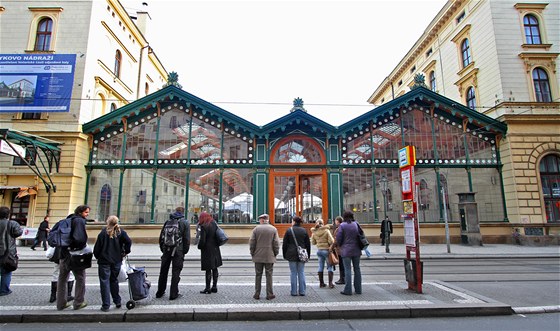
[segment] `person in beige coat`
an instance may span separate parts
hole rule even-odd
[[[331,233],[330,229],[330,225],[324,225],[323,219],[318,219],[314,228],[311,228],[312,235],[311,239],[311,243],[317,246],[317,254],[319,262],[318,267],[318,275],[321,289],[322,288],[327,286],[324,282],[324,269],[325,261],[327,264],[328,278],[329,284],[329,288],[334,288],[333,279],[333,274],[334,270],[333,265],[329,264],[328,259],[329,250],[330,246],[334,243],[334,239]]]
[[[255,267],[256,276],[255,277],[255,292],[253,298],[257,300],[260,300],[261,285],[263,270],[265,270],[266,282],[266,299],[271,300],[275,298],[272,285],[273,266],[276,261],[276,256],[278,255],[280,245],[279,236],[276,228],[269,224],[269,215],[265,214],[258,217],[260,225],[256,226],[253,230],[249,241],[250,251]]]

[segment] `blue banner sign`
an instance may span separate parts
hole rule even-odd
[[[76,54],[0,54],[0,112],[69,112],[74,78]]]

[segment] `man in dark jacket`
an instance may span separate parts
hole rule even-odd
[[[4,257],[4,254],[9,254],[12,256],[17,256],[16,242],[15,238],[22,236],[23,230],[17,222],[9,219],[10,213],[10,208],[3,206],[0,209],[0,257]],[[4,269],[0,263],[0,296],[8,295],[12,293],[10,287],[12,272]]]
[[[59,263],[59,274],[57,290],[57,309],[62,310],[70,306],[67,300],[67,288],[68,276],[71,271],[75,277],[75,295],[73,303],[74,310],[82,309],[88,305],[84,300],[85,294],[86,270],[69,270],[70,250],[80,250],[86,247],[88,238],[85,227],[87,218],[90,211],[90,207],[86,205],[80,205],[75,210],[74,214],[69,216],[71,219],[71,242],[69,247],[62,247],[58,248],[60,256]]]
[[[184,216],[184,207],[177,207],[174,213],[170,214],[170,219],[165,222],[160,233],[159,243],[162,254],[160,272],[158,283],[158,288],[156,294],[156,298],[161,298],[165,294],[169,269],[170,265],[172,266],[172,273],[169,299],[174,300],[181,296],[179,293],[178,285],[180,280],[180,274],[183,268],[184,261],[184,257],[188,252],[190,248],[190,225]],[[165,239],[166,225],[170,225],[178,221],[178,227],[179,239],[175,246],[167,246],[165,243]]]
[[[35,247],[42,243],[42,245],[45,251],[47,250],[47,237],[49,230],[50,230],[48,220],[49,222],[49,218],[48,214],[40,224],[36,237],[33,244],[30,248],[35,251]]]

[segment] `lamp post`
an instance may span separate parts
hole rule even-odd
[[[389,223],[387,215],[387,198],[388,184],[388,180],[386,176],[382,176],[379,181],[381,190],[383,195],[384,205],[384,221],[382,222],[383,226],[382,230],[384,233],[385,249],[386,253],[390,253],[389,242],[390,242],[390,238]]]

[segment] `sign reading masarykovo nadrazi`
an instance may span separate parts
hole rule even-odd
[[[74,78],[76,54],[0,54],[0,112],[69,112]]]

